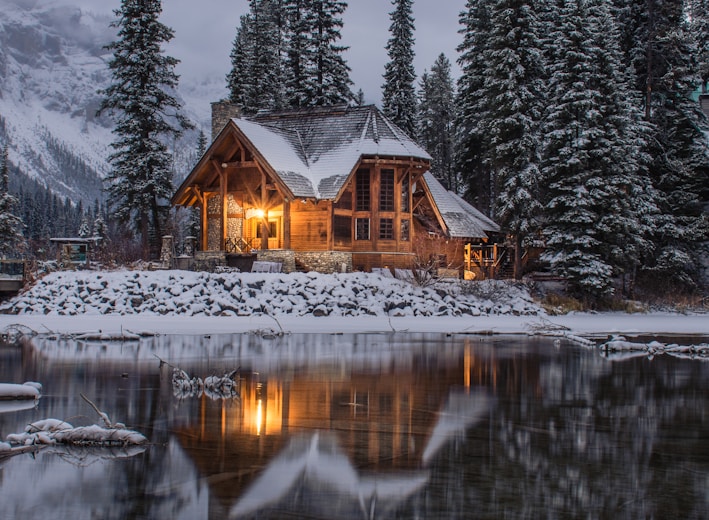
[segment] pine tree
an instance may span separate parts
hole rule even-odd
[[[78,232],[79,237],[84,238],[86,238],[90,236],[91,232],[91,225],[89,224],[89,220],[87,216],[84,216],[81,221]]]
[[[597,29],[587,25],[588,16],[584,0],[564,0],[558,27],[551,35],[556,47],[550,67],[551,72],[549,103],[545,125],[546,141],[543,172],[546,187],[545,226],[546,249],[542,257],[551,264],[552,271],[566,278],[570,290],[590,302],[612,294],[613,267],[603,257],[600,233],[596,226],[606,207],[605,181],[596,170],[596,140],[600,138],[597,128],[602,122],[602,114],[599,110],[600,94],[597,89],[600,79],[594,70],[592,61],[597,52],[591,30]]]
[[[6,144],[2,150],[2,154],[0,157],[0,258],[13,257],[18,257],[24,244],[24,237],[22,232],[24,225],[22,221],[14,212],[16,207],[19,203],[18,199],[9,192],[9,172],[8,147]]]
[[[551,72],[547,116],[545,123],[546,141],[543,179],[547,188],[545,209],[547,248],[543,258],[549,260],[554,271],[567,278],[573,290],[588,301],[596,301],[612,294],[614,276],[628,274],[632,279],[645,251],[649,251],[655,213],[657,209],[647,167],[650,158],[644,153],[649,127],[642,122],[642,114],[633,102],[632,91],[620,47],[621,37],[606,0],[565,0],[555,30],[549,30]]]
[[[341,39],[342,16],[347,6],[346,2],[335,0],[283,0],[282,4],[288,28],[286,50],[287,55],[285,76],[287,85],[285,95],[287,104],[293,107],[324,106],[350,102],[355,98],[350,87],[349,69],[342,55],[348,48],[335,43]]]
[[[114,12],[118,19],[111,24],[118,29],[118,39],[106,47],[114,53],[108,64],[114,82],[100,93],[104,96],[98,113],[106,112],[115,118],[116,124],[114,131],[116,139],[112,144],[114,151],[108,158],[113,168],[107,177],[109,197],[119,220],[136,224],[141,234],[144,256],[149,254],[151,231],[157,240],[162,234],[163,211],[160,203],[172,196],[172,181],[171,158],[164,143],[170,137],[176,138],[191,125],[181,113],[179,101],[170,93],[177,87],[179,78],[174,71],[179,60],[164,55],[161,46],[173,39],[174,31],[158,21],[162,10],[160,0],[122,0],[121,8]]]
[[[389,61],[385,66],[383,91],[382,110],[384,114],[410,136],[416,135],[416,96],[414,84],[416,77],[414,66],[414,19],[412,13],[413,0],[391,0],[395,8],[390,14],[391,21],[390,30],[391,37],[386,45]]]
[[[197,141],[197,150],[196,148],[197,157],[200,158],[203,156],[206,151],[208,143],[207,138],[203,130],[201,128]]]
[[[455,108],[455,96],[451,72],[451,64],[444,54],[440,54],[433,66],[430,73],[424,72],[420,81],[420,94],[417,136],[420,144],[427,150],[432,157],[431,171],[448,189],[458,193],[460,187],[460,183],[455,171],[453,161],[453,151]]]
[[[231,52],[232,69],[227,78],[231,101],[242,105],[243,112],[254,113],[261,109],[280,109],[284,103],[284,88],[282,56],[285,25],[285,17],[279,0],[250,0],[250,13],[241,17],[241,23]]]
[[[658,0],[632,0],[631,4],[640,14],[632,30],[636,43],[629,51],[635,69],[636,89],[643,98],[645,117],[653,129],[648,150],[652,158],[650,170],[653,187],[657,190],[661,213],[654,241],[654,252],[645,259],[645,276],[656,287],[661,280],[664,285],[663,289],[676,288],[695,289],[699,283],[702,263],[705,253],[701,244],[709,237],[709,227],[705,207],[709,182],[709,158],[707,154],[706,137],[709,125],[697,102],[690,95],[701,83],[702,68],[696,59],[703,55],[697,49],[682,2],[670,2]]]
[[[464,40],[458,47],[459,56],[458,63],[461,67],[462,73],[458,81],[456,105],[455,168],[466,187],[465,197],[486,214],[492,215],[493,202],[497,196],[497,189],[490,165],[483,162],[482,158],[485,153],[484,140],[486,129],[477,123],[486,116],[488,108],[483,102],[485,91],[483,72],[486,66],[484,56],[488,45],[491,29],[491,9],[495,0],[468,0],[466,8],[460,15],[461,32]]]
[[[491,29],[484,56],[486,68],[482,71],[485,97],[480,101],[489,108],[477,120],[485,145],[482,160],[490,168],[498,194],[493,201],[493,214],[503,228],[515,238],[514,272],[517,278],[521,277],[522,247],[534,237],[539,227],[539,215],[540,211],[539,190],[541,139],[540,124],[545,96],[543,89],[544,81],[543,47],[538,9],[540,4],[535,0],[498,0],[491,10]]]

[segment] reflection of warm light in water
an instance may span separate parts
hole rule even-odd
[[[257,400],[256,424],[256,435],[259,436],[261,435],[262,413],[263,415],[262,404],[262,399]]]
[[[472,358],[470,341],[466,340],[465,344],[464,355],[464,387],[470,389],[471,380]]]

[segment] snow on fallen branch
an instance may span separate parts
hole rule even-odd
[[[128,429],[121,423],[113,423],[107,414],[103,412],[92,402],[81,393],[82,398],[91,405],[98,414],[105,426],[96,425],[75,427],[66,421],[51,418],[33,422],[27,425],[22,433],[8,435],[5,442],[0,444],[0,458],[3,458],[26,452],[32,447],[38,448],[44,446],[58,445],[93,447],[103,448],[135,446],[143,445],[148,442],[144,435],[136,431]]]
[[[32,382],[26,382],[22,384],[18,384],[0,383],[0,401],[9,400],[38,400],[41,395],[42,386],[40,383]]]
[[[581,345],[585,347],[594,347],[596,346],[595,342],[581,336],[571,333],[571,329],[562,325],[556,324],[549,320],[541,317],[538,322],[525,325],[532,335],[538,335],[563,338]]]
[[[240,398],[240,367],[236,369],[226,373],[222,376],[211,375],[203,379],[199,377],[192,377],[186,371],[159,358],[161,366],[165,364],[173,369],[172,378],[173,395],[179,399],[183,399],[191,397],[200,397],[204,394],[213,400],[237,398]]]
[[[646,343],[628,341],[624,336],[615,336],[610,339],[599,346],[601,351],[608,356],[621,353],[646,355],[651,356],[665,354],[690,359],[705,359],[709,360],[709,344],[705,343],[694,345],[665,344],[657,341],[653,341]]]

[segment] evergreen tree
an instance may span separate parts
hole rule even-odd
[[[649,127],[642,123],[642,114],[633,102],[620,46],[620,36],[606,0],[565,0],[556,30],[550,32],[553,48],[548,54],[551,59],[550,96],[545,124],[546,138],[544,169],[544,182],[548,189],[545,208],[547,248],[544,256],[556,272],[567,278],[573,290],[590,302],[614,293],[613,278],[620,274],[634,274],[644,251],[648,251],[656,206],[647,168],[649,158],[644,152]]]
[[[287,25],[286,52],[286,103],[292,107],[323,106],[350,102],[355,98],[350,88],[349,68],[342,55],[348,48],[335,44],[341,37],[340,31],[343,25],[341,17],[347,6],[346,2],[335,0],[283,0],[282,5]]]
[[[564,0],[559,25],[551,36],[557,46],[550,68],[551,72],[549,106],[545,124],[546,142],[543,173],[547,191],[545,211],[546,223],[545,228],[546,248],[543,258],[549,262],[553,271],[566,279],[570,289],[578,295],[590,301],[612,294],[613,267],[603,257],[601,250],[602,245],[596,225],[606,208],[605,180],[596,172],[596,140],[600,137],[597,131],[603,114],[599,111],[600,95],[598,88],[599,78],[594,71],[592,60],[597,51],[591,30],[596,29],[587,25],[588,14],[583,0]]]
[[[540,123],[544,101],[543,82],[544,67],[539,4],[536,0],[498,0],[491,10],[491,26],[487,48],[483,54],[485,66],[482,72],[484,87],[484,97],[481,101],[488,109],[479,115],[476,122],[484,143],[482,158],[493,176],[497,194],[493,202],[493,214],[503,228],[515,238],[514,272],[517,278],[521,277],[522,246],[537,236],[540,212],[539,189],[541,141]]]
[[[654,254],[645,259],[645,272],[654,285],[661,280],[667,287],[694,289],[699,282],[701,267],[705,253],[702,243],[707,240],[709,233],[706,211],[709,162],[706,137],[709,125],[697,102],[690,95],[700,85],[702,69],[696,59],[703,55],[697,50],[683,3],[657,0],[632,0],[631,6],[640,14],[633,29],[635,46],[628,51],[635,70],[637,92],[642,93],[645,117],[653,129],[648,149],[652,159],[650,170],[653,187],[657,190],[661,216],[658,222],[658,229],[653,241],[655,246]]]
[[[177,87],[179,79],[174,70],[179,60],[164,55],[161,46],[173,39],[174,31],[158,21],[162,10],[160,0],[122,0],[121,8],[114,12],[118,19],[111,26],[118,28],[118,39],[106,47],[114,54],[108,64],[114,82],[101,92],[103,99],[98,112],[108,112],[116,121],[114,132],[117,138],[112,144],[114,151],[109,158],[113,168],[107,177],[108,189],[117,219],[136,224],[141,234],[144,256],[149,254],[151,231],[157,241],[162,234],[163,211],[160,204],[172,195],[171,157],[165,145],[166,138],[177,137],[191,125],[180,112],[180,103],[171,93]]]
[[[455,96],[451,72],[451,64],[444,54],[440,54],[436,61],[431,68],[430,74],[425,71],[420,82],[420,94],[418,125],[417,133],[419,142],[429,153],[433,159],[431,169],[432,173],[450,190],[458,192],[460,188],[460,183],[455,171],[453,163],[453,152],[455,105],[454,100]]]
[[[89,224],[89,220],[87,216],[84,216],[81,221],[78,232],[79,237],[84,238],[86,238],[90,236],[91,232],[91,225]]]
[[[250,13],[241,17],[241,21],[231,54],[232,69],[227,78],[231,101],[242,105],[244,112],[253,113],[261,109],[277,109],[282,107],[284,102],[284,87],[282,59],[285,17],[279,0],[250,0]]]
[[[414,84],[416,76],[413,63],[414,59],[414,19],[412,15],[413,0],[391,0],[395,8],[390,14],[391,22],[390,29],[391,37],[386,45],[389,61],[385,66],[382,108],[383,113],[406,133],[411,136],[415,135],[416,129],[416,96]]]
[[[201,130],[198,136],[197,145],[197,157],[200,158],[203,156],[206,151],[208,144],[207,138],[203,130]]]
[[[466,8],[460,15],[461,32],[464,40],[458,47],[459,56],[458,60],[462,73],[458,81],[456,133],[455,138],[455,166],[459,176],[465,185],[465,197],[486,214],[492,215],[493,202],[497,196],[497,189],[490,165],[483,162],[485,129],[477,122],[486,116],[488,108],[485,102],[484,70],[486,66],[484,56],[488,45],[491,29],[491,8],[495,0],[468,0]]]
[[[2,154],[0,157],[0,258],[13,257],[17,257],[21,250],[24,243],[24,237],[22,232],[24,225],[22,221],[14,212],[19,202],[18,199],[9,192],[9,173],[8,148],[6,144],[2,150]]]

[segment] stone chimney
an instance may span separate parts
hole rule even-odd
[[[231,118],[241,118],[241,106],[230,102],[222,100],[220,101],[211,103],[212,115],[212,142],[219,133],[226,125]]]

